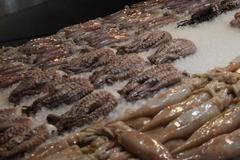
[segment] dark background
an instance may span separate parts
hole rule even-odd
[[[55,33],[60,29],[66,26],[86,21],[92,19],[105,16],[115,12],[121,9],[126,5],[133,4],[142,0],[37,0],[33,1],[19,0],[0,0],[0,46],[18,45],[30,39],[37,37],[49,35]]]

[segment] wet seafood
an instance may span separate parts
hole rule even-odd
[[[59,58],[69,56],[74,52],[74,44],[66,41],[64,43],[63,40],[56,36],[49,36],[51,37],[36,38],[38,39],[31,40],[19,48],[20,52],[28,56],[29,58],[29,63],[33,64],[42,65],[43,65],[49,61],[54,61],[58,59]]]
[[[25,152],[42,143],[48,138],[55,133],[56,133],[56,128],[51,125],[41,125],[28,132],[24,133],[24,132],[20,135],[16,137],[11,138],[8,142],[3,145],[0,145],[0,158],[4,158],[9,157]]]
[[[183,57],[193,54],[196,52],[196,48],[195,44],[191,41],[186,39],[173,39],[173,40],[168,43],[167,43],[164,45],[159,47],[159,49],[152,55],[148,58],[151,62],[155,64],[168,63],[180,58]]]
[[[114,52],[110,49],[109,49],[101,48],[103,49],[98,49],[84,54],[78,55],[80,56],[75,57],[69,61],[66,65],[61,66],[61,69],[65,71],[77,73],[85,72],[89,72],[97,68],[98,67],[106,65],[109,63],[113,62],[116,58],[116,56]]]
[[[95,87],[99,87],[104,84],[112,84],[116,81],[121,80],[125,80],[131,78],[135,76],[139,73],[143,71],[146,65],[146,64],[142,58],[134,54],[129,55],[119,56],[117,61],[114,62],[105,66],[101,70],[97,71],[96,70],[90,78],[91,82],[93,83]]]
[[[117,48],[117,54],[135,53],[139,53],[140,52],[149,50],[149,49],[158,47],[165,44],[165,43],[169,42],[172,38],[171,34],[165,31],[154,31],[152,32],[147,32],[140,35],[134,39],[130,43],[130,44],[123,46],[119,46],[121,47]]]
[[[112,129],[117,135],[118,142],[129,152],[133,154],[141,159],[147,159],[162,160],[167,159],[165,160],[173,159],[172,157],[166,148],[155,140],[146,134],[144,133],[139,132],[126,126],[125,125],[125,129],[123,129],[124,124],[121,123],[123,122],[116,122],[115,124],[111,124],[106,127],[108,127]],[[120,125],[121,127],[117,126]]]
[[[84,33],[85,32],[94,31],[101,28],[103,24],[102,20],[101,18],[97,18],[99,19],[91,20],[87,21],[87,22],[74,25],[67,27],[64,28],[59,31],[58,34],[62,34],[63,33],[66,38],[68,38],[73,37],[76,32],[80,32]]]
[[[22,116],[22,109],[20,108],[15,107],[17,108],[13,108],[1,109],[0,112],[0,122],[1,122],[14,119]]]
[[[211,160],[227,160],[239,157],[240,154],[239,149],[239,141],[240,129],[237,129],[231,133],[218,136],[212,139],[200,146],[196,148],[191,149],[181,153],[178,155],[176,156],[180,159],[184,159],[185,158],[189,160],[202,160],[206,159]]]
[[[56,70],[42,71],[41,69],[35,68],[37,69],[30,70],[26,73],[23,79],[19,85],[12,91],[8,99],[9,99],[9,101],[15,104],[19,104],[21,100],[24,96],[30,96],[38,94],[47,89],[51,83],[49,82],[53,82],[55,80],[60,78],[62,76],[56,72],[58,71]]]
[[[211,119],[219,115],[224,108],[229,105],[232,99],[232,96],[228,94],[229,90],[227,89],[222,89],[218,94],[208,101],[186,112],[181,115],[176,119],[167,125],[160,137],[161,137],[161,142],[163,143],[169,140],[177,138],[185,138],[190,135],[196,130],[202,126],[205,123]]]
[[[35,114],[37,111],[44,107],[51,109],[55,108],[62,104],[71,104],[87,95],[93,91],[94,89],[93,85],[87,79],[79,78],[70,78],[72,79],[67,79],[62,83],[59,84],[55,86],[53,91],[50,92],[45,96],[34,101],[32,105],[27,107],[25,105],[24,113],[30,114],[31,113]]]
[[[140,130],[142,131],[146,131],[154,128],[157,127],[163,126],[167,124],[175,119],[183,113],[205,102],[211,98],[211,97],[208,93],[204,92],[198,94],[190,96],[189,98],[182,102],[176,104],[170,105],[163,109],[147,124]]]
[[[62,115],[60,116],[50,114],[47,118],[48,122],[55,125],[58,129],[60,132],[66,130],[70,129],[77,126],[82,126],[93,121],[98,119],[103,116],[107,116],[117,105],[117,102],[115,98],[111,93],[104,91],[100,91],[98,92],[94,92],[91,94],[81,99],[79,102],[75,103],[73,107],[68,111]]]
[[[138,130],[151,121],[151,119],[147,117],[142,117],[132,120],[126,122],[127,125],[134,129]]]
[[[200,23],[206,21],[208,21],[227,11],[239,8],[240,6],[240,1],[238,0],[220,0],[218,1],[213,2],[215,3],[211,3],[207,5],[204,5],[198,8],[198,10],[194,12],[191,16],[190,20],[188,20],[182,21],[178,23],[178,27],[187,25],[191,25]]]
[[[132,78],[124,87],[124,88],[119,91],[118,92],[122,95],[128,100],[131,101],[141,99],[146,97],[161,89],[162,88],[167,87],[176,83],[180,81],[182,77],[182,72],[178,71],[175,67],[169,64],[163,64],[161,65],[155,66],[147,70],[140,74],[136,77]]]
[[[237,12],[234,17],[236,19],[233,19],[230,23],[231,26],[234,27],[240,28],[240,12]]]
[[[9,119],[3,122],[1,122],[0,133],[0,145],[4,145],[6,143],[11,139],[18,136],[22,135],[25,131],[25,133],[31,130],[32,120],[30,118],[24,117],[19,117],[14,119],[9,120]]]
[[[190,96],[193,90],[198,89],[202,87],[207,83],[207,79],[202,77],[194,77],[196,78],[192,78],[183,80],[182,84],[176,86],[168,90],[149,100],[144,106],[139,109],[120,118],[120,120],[125,121],[126,121],[140,117],[153,117],[165,107],[171,105],[178,103],[182,101],[183,101]]]
[[[16,62],[20,62],[27,63],[28,61],[28,57],[25,55],[20,53],[19,51],[19,47],[4,47],[0,48],[0,63],[3,64],[7,64]]]
[[[71,134],[64,137],[64,139],[61,139],[51,143],[42,145],[37,148],[31,153],[27,159],[30,160],[41,160],[50,156],[56,153],[69,148],[71,146],[75,145],[82,146],[86,146],[90,144],[92,142],[97,139],[98,135],[102,135],[104,132],[103,127],[105,123],[106,122],[100,121],[95,122],[97,123],[92,124],[88,127],[87,128],[77,132]]]
[[[87,45],[94,48],[101,48],[105,46],[110,46],[116,43],[117,43],[129,40],[129,36],[126,31],[118,29],[120,28],[114,24],[106,23],[99,29],[83,33],[84,32],[75,32],[74,36],[72,38],[77,45]]]
[[[45,160],[51,160],[55,159],[62,160],[73,160],[80,159],[82,157],[82,153],[79,147],[80,146],[74,145],[70,147],[65,149],[50,156],[44,159]]]
[[[240,111],[240,107],[238,106],[234,106],[236,107],[227,110],[220,115],[213,119],[205,123],[202,127],[195,131],[187,141],[183,144],[174,150],[173,153],[175,154],[202,144],[203,143],[219,135],[231,132],[234,130],[239,128],[239,121],[240,121],[239,117]]]
[[[0,88],[4,88],[8,87],[13,84],[17,83],[21,80],[22,80],[24,72],[26,72],[28,67],[24,64],[23,63],[15,62],[16,63],[5,64],[1,64],[0,67]]]

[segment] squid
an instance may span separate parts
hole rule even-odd
[[[185,79],[183,83],[168,90],[153,98],[147,102],[144,106],[139,109],[120,118],[119,120],[124,121],[126,121],[134,119],[140,117],[152,117],[154,116],[164,108],[170,105],[172,105],[180,102],[183,101],[190,96],[193,90],[203,87],[207,82],[207,80],[206,78],[202,78],[194,77],[196,78],[189,79]]]
[[[183,151],[196,146],[200,145],[215,137],[219,135],[231,132],[236,129],[240,127],[240,109],[239,105],[237,106],[229,109],[224,112],[220,115],[204,124],[203,126],[193,133],[193,135],[183,144],[175,149],[172,153],[176,154]]]
[[[152,129],[156,127],[160,127],[163,125],[165,125],[172,121],[178,117],[183,113],[205,102],[211,98],[211,97],[208,93],[204,92],[198,94],[190,96],[189,98],[184,101],[183,102],[168,106],[162,110],[148,123],[141,128],[141,131],[146,131]]]

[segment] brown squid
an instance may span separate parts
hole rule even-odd
[[[118,92],[125,97],[128,101],[132,101],[141,99],[153,94],[157,91],[158,91],[162,88],[170,86],[175,84],[179,82],[183,76],[183,74],[173,66],[170,64],[162,64],[150,68],[145,71],[137,76],[133,78],[120,90]]]
[[[184,100],[190,96],[193,90],[203,87],[207,82],[207,80],[208,79],[204,78],[194,77],[196,78],[188,79],[183,80],[182,84],[176,86],[168,90],[149,100],[144,106],[139,109],[120,118],[119,120],[126,121],[140,117],[152,117],[156,115],[161,110],[165,107],[171,105],[178,103]]]

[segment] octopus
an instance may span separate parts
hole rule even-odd
[[[134,54],[129,54],[131,55],[127,55],[119,56],[117,60],[105,66],[100,70],[94,72],[90,78],[90,80],[94,85],[97,88],[104,84],[108,84],[110,85],[114,83],[115,81],[126,80],[135,76],[141,72],[143,71],[146,66],[146,64],[144,60],[140,57],[139,56]]]
[[[234,18],[230,23],[231,26],[233,27],[240,28],[240,12],[237,12],[234,16],[235,20]]]
[[[56,80],[60,80],[62,75],[57,72],[57,70],[53,69],[51,69],[47,71],[42,71],[42,70],[38,68],[34,68],[25,73],[23,78],[19,85],[12,91],[8,99],[11,102],[15,104],[19,104],[23,97],[26,96],[30,96],[34,95],[39,94],[42,92],[47,92],[49,88],[51,88],[52,83],[49,83]]]
[[[62,104],[71,104],[87,95],[93,91],[94,89],[93,85],[91,84],[89,80],[81,78],[69,78],[71,79],[66,79],[61,83],[56,85],[52,91],[51,91],[45,96],[34,101],[32,105],[24,108],[24,113],[30,114],[30,113],[34,114],[39,110],[44,107],[50,109],[56,108],[57,107]]]
[[[17,83],[23,79],[23,76],[26,71],[27,71],[28,67],[28,66],[22,63],[16,62],[12,63],[10,63],[2,64],[0,66],[0,88],[6,88],[12,85]]]
[[[169,64],[159,64],[161,65],[154,66],[140,74],[136,77],[133,78],[118,92],[122,95],[128,100],[131,101],[141,99],[146,97],[161,89],[162,88],[170,86],[177,83],[181,80],[182,76],[182,72],[178,71],[173,65]]]
[[[43,66],[49,62],[54,61],[58,61],[59,58],[63,57],[67,57],[73,54],[76,49],[76,47],[73,43],[69,41],[65,41],[59,37],[55,36],[49,36],[51,37],[36,38],[38,39],[31,40],[19,48],[19,51],[23,54],[27,55],[29,58],[29,59],[28,63],[37,65],[38,67]]]
[[[198,147],[193,148],[185,151],[177,155],[177,158],[181,159],[196,160],[202,160],[206,159],[213,160],[225,160],[237,158],[240,156],[239,151],[239,139],[240,129],[238,129],[230,133],[220,135],[210,140]]]
[[[221,0],[214,2],[207,5],[200,6],[191,16],[192,17],[188,20],[182,21],[178,23],[178,27],[189,25],[197,24],[206,21],[208,21],[216,17],[221,14],[226,12],[230,10],[236,9],[240,7],[240,1],[238,0]]]
[[[130,42],[131,43],[124,46],[121,46],[117,48],[117,54],[135,53],[140,53],[138,52],[146,51],[152,48],[155,48],[161,46],[166,43],[170,41],[172,38],[171,34],[165,31],[153,31],[149,32],[146,32],[137,36]]]
[[[114,52],[110,49],[101,48],[103,49],[99,49],[92,51],[91,52],[79,55],[78,56],[73,58],[66,64],[61,66],[61,69],[66,72],[80,73],[83,72],[89,72],[99,67],[104,66],[116,60],[116,56]]]
[[[71,109],[62,115],[59,116],[50,114],[47,117],[48,122],[56,126],[57,127],[59,132],[70,129],[74,127],[79,127],[89,123],[98,119],[101,117],[106,116],[117,106],[117,101],[114,96],[110,93],[106,91],[100,91],[96,92],[91,93],[93,94],[88,95],[80,100],[80,101],[75,103]]]
[[[195,44],[191,41],[186,39],[173,39],[173,40],[168,43],[167,43],[164,45],[159,47],[157,51],[152,55],[149,57],[147,58],[149,59],[151,63],[156,64],[169,63],[182,57],[186,57],[187,56],[195,53],[196,52],[196,48]]]
[[[28,151],[41,144],[44,142],[53,135],[57,134],[56,133],[56,129],[54,126],[46,124],[47,125],[43,124],[43,125],[38,126],[28,131],[24,132],[21,131],[23,130],[19,130],[19,135],[11,138],[5,143],[0,145],[0,158],[3,158],[12,157]]]

